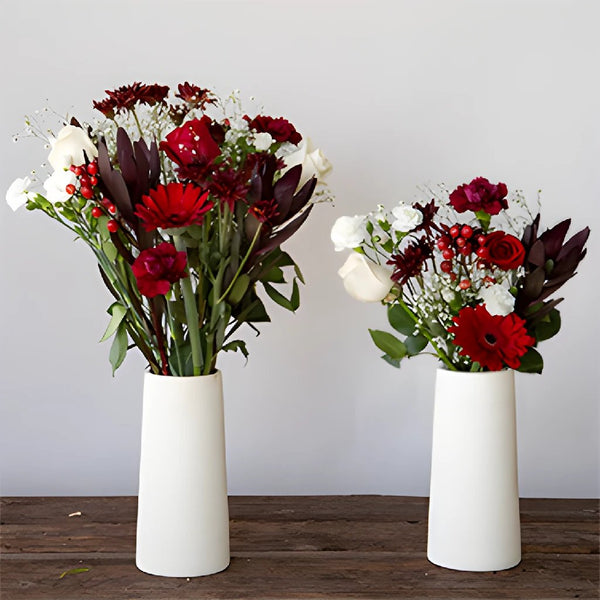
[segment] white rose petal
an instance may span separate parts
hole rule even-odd
[[[392,223],[392,228],[397,231],[402,232],[409,232],[422,223],[423,219],[423,213],[420,211],[410,206],[401,203],[400,205],[392,209],[392,214],[395,219]]]
[[[479,292],[477,297],[482,300],[485,305],[488,312],[492,315],[505,316],[513,312],[514,308],[515,298],[503,284],[494,284],[490,286],[482,288]]]
[[[357,216],[352,217],[348,216],[343,216],[338,218],[332,227],[330,237],[335,246],[335,251],[341,251],[345,249],[352,249],[358,247],[365,240],[366,234],[366,216]]]
[[[72,165],[79,165],[84,164],[86,155],[88,160],[91,160],[97,156],[97,149],[82,128],[70,125],[67,125],[59,132],[57,137],[51,141],[52,148],[48,158],[50,164],[57,172],[63,169],[67,169]]]
[[[332,171],[332,166],[320,149],[314,147],[309,137],[302,141],[298,150],[284,157],[286,166],[282,173],[299,164],[302,165],[302,172],[298,186],[298,188],[302,187],[312,176],[316,177],[318,183],[323,183],[325,178]]]
[[[344,265],[338,271],[339,276],[342,278],[344,286],[349,295],[358,300],[364,302],[378,302],[384,299],[388,294],[394,284],[390,277],[392,271],[368,259],[362,254],[354,253],[348,257]]]
[[[31,182],[30,178],[27,177],[23,178],[19,178],[15,179],[6,192],[6,200],[9,206],[15,211],[26,203],[30,196],[29,189]]]
[[[255,133],[253,145],[259,151],[264,151],[268,150],[274,141],[271,135],[267,132]]]
[[[70,184],[75,185],[77,181],[76,175],[69,170],[57,170],[45,181],[43,185],[46,192],[46,199],[53,204],[57,202],[64,202],[70,199],[71,195],[66,192],[66,186]]]

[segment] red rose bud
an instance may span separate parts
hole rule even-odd
[[[525,257],[525,250],[519,239],[502,231],[498,230],[488,234],[484,246],[488,253],[487,261],[503,270],[508,270],[515,269],[523,264]]]
[[[164,295],[169,292],[171,284],[187,276],[185,272],[186,266],[186,253],[177,251],[173,245],[166,241],[156,247],[142,251],[132,265],[132,270],[136,279],[139,291],[143,295],[150,298],[160,295]]]

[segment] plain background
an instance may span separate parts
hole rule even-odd
[[[481,175],[525,191],[530,199],[543,189],[543,221],[548,226],[570,215],[576,228],[593,227],[589,256],[564,289],[563,332],[540,347],[547,365],[542,376],[517,375],[520,488],[522,496],[591,497],[599,496],[598,329],[598,266],[600,159],[598,3],[593,0],[483,0],[168,2],[21,1],[4,4],[0,40],[1,69],[0,188],[42,163],[46,154],[37,140],[10,141],[22,127],[23,115],[48,105],[58,112],[91,117],[91,100],[103,97],[103,90],[139,80],[173,85],[187,79],[226,95],[235,88],[262,101],[266,114],[286,116],[321,147],[336,168],[329,181],[337,203],[318,207],[287,248],[303,269],[307,283],[296,315],[271,306],[272,324],[264,326],[260,338],[247,337],[251,354],[247,367],[238,355],[220,359],[225,378],[229,489],[232,494],[428,494],[435,361],[427,356],[410,361],[397,371],[384,363],[370,341],[367,327],[385,328],[383,308],[357,303],[346,295],[336,274],[346,255],[334,252],[328,234],[334,219],[417,198],[417,185],[442,182],[451,187]],[[42,214],[12,211],[0,203],[0,313],[3,319],[0,355],[0,441],[3,495],[136,494],[144,361],[133,351],[113,380],[108,362],[108,344],[97,344],[107,322],[108,293],[103,288],[89,250]]]

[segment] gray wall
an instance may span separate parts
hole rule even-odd
[[[589,223],[594,229],[588,258],[564,291],[563,332],[541,346],[547,367],[542,376],[517,375],[520,483],[522,496],[598,497],[598,308],[597,295],[600,169],[597,1],[465,0],[333,2],[133,2],[22,2],[5,3],[0,35],[1,69],[0,188],[44,161],[44,152],[35,141],[10,142],[26,114],[49,103],[56,111],[91,116],[90,103],[107,89],[136,80],[174,84],[187,79],[226,94],[235,87],[263,101],[267,114],[284,115],[314,139],[336,166],[329,182],[338,199],[334,206],[318,206],[307,224],[286,247],[302,266],[308,283],[297,315],[272,307],[272,320],[257,340],[248,335],[251,357],[247,366],[237,357],[224,357],[229,481],[233,494],[377,493],[427,495],[435,360],[425,357],[410,361],[399,372],[383,363],[371,344],[366,327],[385,327],[384,311],[377,305],[362,305],[347,297],[335,272],[346,256],[334,253],[328,238],[331,224],[340,215],[366,212],[380,202],[389,205],[414,197],[417,184],[443,182],[453,186],[480,174],[522,189],[532,198],[543,187],[544,220],[548,225],[570,215],[578,229]],[[0,205],[0,310],[3,320],[0,354],[0,444],[3,494],[132,494],[136,492],[143,361],[133,353],[113,380],[107,359],[109,346],[96,344],[107,322],[105,311],[110,302],[87,249],[41,214],[14,213]]]

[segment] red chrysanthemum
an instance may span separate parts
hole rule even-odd
[[[260,200],[254,203],[249,209],[249,213],[253,215],[260,223],[267,223],[280,213],[278,212],[279,206],[275,199],[269,200]]]
[[[233,211],[236,203],[245,200],[248,193],[249,187],[248,177],[244,173],[231,168],[214,173],[210,185],[210,192],[220,200],[222,204],[227,204],[230,210]]]
[[[492,371],[499,371],[506,366],[515,369],[520,366],[520,359],[535,342],[534,338],[528,335],[525,325],[525,321],[512,312],[508,316],[490,315],[485,306],[481,304],[474,307],[464,307],[453,320],[455,325],[448,328],[449,332],[454,335],[453,343],[461,348],[459,354],[463,356],[468,356],[471,360]]]
[[[259,115],[251,120],[247,115],[243,118],[248,121],[250,129],[260,133],[265,132],[269,133],[277,142],[289,142],[296,145],[302,140],[302,136],[289,121],[281,117],[275,118],[263,115]]]
[[[208,200],[208,192],[203,192],[202,189],[192,184],[170,183],[166,186],[162,185],[150,190],[148,195],[144,195],[137,207],[136,214],[140,219],[146,231],[152,231],[158,228],[166,229],[184,227],[196,224],[202,224],[205,213],[213,207],[214,203]]]
[[[212,95],[210,90],[201,88],[198,86],[186,82],[182,84],[178,84],[178,91],[175,95],[191,107],[198,107],[203,108],[207,104],[213,104],[217,101]]]
[[[422,205],[419,203],[414,203],[414,208],[418,209],[423,215],[423,219],[421,223],[414,228],[414,232],[425,231],[430,237],[432,234],[432,230],[437,230],[438,232],[440,228],[434,223],[434,218],[439,209],[439,208],[432,199],[429,203]]]
[[[422,272],[426,260],[432,256],[432,245],[423,237],[417,241],[414,241],[409,244],[398,254],[393,254],[387,264],[394,266],[394,270],[392,274],[391,279],[400,285],[404,285],[409,279],[418,275]]]
[[[94,101],[93,106],[108,117],[113,117],[115,112],[131,110],[136,103],[154,105],[164,101],[169,91],[169,87],[156,84],[149,85],[138,82],[132,84],[127,86],[122,86],[114,90],[104,90],[109,97],[101,101]]]
[[[187,276],[185,272],[186,264],[186,253],[177,251],[172,244],[165,242],[154,248],[143,250],[132,264],[132,268],[140,293],[145,296],[151,298],[157,295],[164,295],[169,292],[171,284]]]
[[[509,208],[506,196],[508,192],[507,187],[504,183],[492,184],[487,178],[479,177],[473,180],[468,184],[461,185],[450,194],[449,202],[457,212],[461,213],[470,210],[474,212],[483,211],[491,215],[496,215],[503,209]]]

